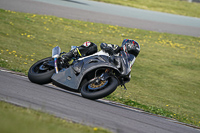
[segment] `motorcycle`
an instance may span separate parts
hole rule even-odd
[[[108,54],[102,50],[94,54],[76,59],[70,64],[63,61],[62,56],[65,52],[61,52],[60,46],[55,46],[52,51],[52,56],[41,60],[32,65],[29,70],[28,75],[29,80],[34,83],[41,84],[46,84],[51,82],[55,85],[62,88],[72,91],[81,93],[82,97],[94,100],[102,98],[107,96],[114,92],[116,88],[120,85],[126,89],[125,84],[130,81],[130,76],[131,68],[135,60],[135,57],[130,58],[131,54],[127,54],[122,50],[117,54]]]

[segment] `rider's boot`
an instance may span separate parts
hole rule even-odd
[[[73,51],[72,49],[71,51],[70,51],[67,53],[63,55],[62,56],[62,57],[64,61],[64,62],[68,62],[71,61],[74,56]]]

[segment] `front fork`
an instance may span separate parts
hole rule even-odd
[[[55,72],[58,73],[58,69],[57,62],[58,58],[54,58],[54,62]]]

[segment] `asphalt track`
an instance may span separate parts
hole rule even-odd
[[[109,4],[97,2],[86,0],[0,0],[0,8],[3,9],[24,12],[40,14],[52,15],[65,18],[81,20],[100,23],[123,26],[126,27],[142,29],[154,31],[170,33],[191,36],[200,37],[200,18],[189,17],[164,13],[156,12],[127,7]]]
[[[101,126],[117,133],[151,133],[155,132],[162,133],[199,133],[200,130],[182,124],[175,121],[148,114],[132,108],[126,108],[122,106],[111,103],[109,101],[101,100],[94,101],[85,99],[78,94],[63,90],[51,85],[46,85],[44,86],[31,83],[26,77],[13,74],[0,70],[0,100],[6,101],[15,104],[22,106],[44,111],[65,119],[71,120],[75,122],[96,126]],[[172,32],[176,34],[189,34],[196,37],[198,32],[199,34],[198,26],[188,26],[185,22],[180,25],[172,23],[165,23],[157,21],[147,20],[140,18],[129,17],[121,15],[121,16],[103,12],[97,12],[81,9],[77,9],[77,7],[72,7],[73,4],[87,6],[85,0],[81,1],[69,0],[60,0],[55,6],[55,0],[49,0],[50,4],[45,1],[41,2],[29,0],[0,0],[0,8],[9,10],[41,14],[53,15],[66,18],[83,20],[87,21],[111,24],[122,26],[145,29],[151,30],[155,29],[161,32]],[[72,5],[69,4],[61,6],[59,2],[71,3]],[[191,32],[183,32],[184,28],[189,28]],[[129,20],[124,21],[125,18],[129,18]],[[173,30],[178,27],[179,30]]]
[[[127,108],[108,102],[110,101],[100,100],[94,101],[83,98],[78,94],[63,90],[52,85],[38,85],[30,82],[27,77],[21,76],[0,70],[0,100],[6,101],[14,104],[35,109],[47,112],[59,117],[81,123],[94,126],[99,126],[107,128],[116,133],[179,133],[199,133],[200,130],[187,126],[183,125],[172,120],[152,115],[131,108]]]

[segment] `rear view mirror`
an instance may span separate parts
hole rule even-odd
[[[59,46],[57,46],[53,48],[52,51],[52,58],[58,58],[60,56],[61,50]]]

